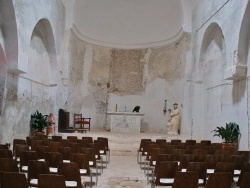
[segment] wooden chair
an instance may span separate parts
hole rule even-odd
[[[180,164],[179,166],[179,170],[185,172],[187,169],[188,163],[191,162],[197,162],[197,156],[192,154],[183,154],[181,158]]]
[[[72,151],[73,150],[69,147],[59,147],[58,152],[62,154],[63,158],[63,162],[70,162],[70,158]]]
[[[238,186],[240,185],[244,175],[246,172],[250,172],[250,163],[248,162],[247,162],[243,164],[239,177],[234,177],[234,180]]]
[[[187,172],[191,171],[196,172],[199,174],[199,186],[203,186],[203,188],[206,184],[207,175],[206,172],[206,163],[204,162],[189,162],[187,168]]]
[[[65,179],[63,175],[46,174],[42,174],[38,175],[38,188],[66,188],[66,186]]]
[[[232,174],[232,178],[234,174],[235,165],[234,163],[222,162],[218,162],[216,165],[214,172],[229,172]]]
[[[55,135],[53,136],[52,137],[52,141],[59,142],[63,141],[62,140],[62,136]]]
[[[20,162],[20,172],[28,172],[28,164],[29,160],[38,160],[38,157],[36,151],[24,151],[21,153]]]
[[[51,150],[49,151],[54,152],[58,152],[60,147],[64,146],[63,145],[62,142],[56,141],[51,141],[50,144],[50,148]]]
[[[249,188],[250,184],[250,172],[245,172],[242,179],[241,184],[240,182],[239,188]]]
[[[186,145],[190,145],[194,146],[196,144],[196,140],[193,140],[189,139],[191,140],[186,140],[185,144],[186,142]]]
[[[63,162],[63,155],[61,153],[55,152],[47,152],[46,154],[45,161],[48,161],[49,165],[50,174],[51,173],[56,174],[58,171],[58,165]]]
[[[67,136],[67,139],[74,141],[77,141],[78,140],[77,136]]]
[[[207,183],[205,187],[206,188],[231,188],[232,184],[232,173],[228,172],[217,172],[210,174],[208,178]]]
[[[13,155],[15,155],[16,145],[19,144],[23,145],[27,145],[27,144],[26,140],[22,139],[13,139]]]
[[[49,152],[50,152],[50,146],[42,145],[38,145],[36,148],[37,155],[39,160],[44,161],[46,156],[46,153]]]
[[[7,144],[0,144],[0,149],[9,149],[9,147],[10,149],[9,144],[5,143]]]
[[[93,143],[93,137],[89,136],[83,136],[82,139],[87,141],[89,143]]]
[[[20,144],[16,144],[15,149],[13,155],[14,153],[14,157],[17,162],[21,161],[20,160],[21,153],[24,151],[29,151],[29,146],[27,145]]]
[[[80,147],[82,148],[77,148],[79,149],[78,152],[81,153],[89,155],[89,166],[90,168],[94,168],[96,171],[95,175],[94,173],[91,174],[94,174],[98,180],[98,175],[101,175],[101,170],[99,174],[99,166],[97,165],[96,154],[96,149],[94,148],[86,148]]]
[[[181,140],[177,139],[172,139],[170,142],[171,145],[180,145],[181,144]]]
[[[73,118],[74,122],[73,120],[74,129],[78,131],[79,132],[86,132],[86,130],[89,130],[90,132],[90,124],[91,118],[86,118],[82,117],[82,114],[80,114],[74,113],[74,120]],[[85,129],[85,125],[87,126]]]
[[[161,161],[158,166],[155,170],[155,178],[156,179],[152,180],[151,185],[153,187],[163,185],[163,186],[167,186],[172,185],[174,181],[175,173],[177,172],[178,168],[178,163],[173,161]]]
[[[193,152],[193,154],[197,156],[197,160],[200,162],[204,162],[205,160],[205,158],[207,154],[207,150],[205,149],[194,149]]]
[[[143,152],[145,142],[150,141],[152,140],[150,139],[141,139],[139,149],[137,151],[137,163],[140,164],[141,162],[141,156]]]
[[[89,176],[90,178],[90,186],[91,188],[93,183],[92,179],[93,175],[89,166],[89,155],[87,154],[77,153],[73,153],[72,152],[70,161],[73,162],[78,163],[79,165],[80,171],[80,175],[83,176]],[[98,179],[96,177],[96,186],[97,184]]]
[[[207,174],[209,174],[213,173],[217,163],[222,161],[222,157],[217,155],[206,155],[205,158],[206,167],[207,171]]]
[[[211,144],[211,140],[201,140],[200,143],[204,144],[206,146],[210,146]]]
[[[108,142],[108,138],[104,137],[97,137],[97,140],[104,142],[104,148],[105,146],[103,153],[101,150],[100,153],[101,155],[106,153],[106,162],[109,163],[110,161],[110,151]]]
[[[7,149],[0,149],[0,158],[13,158],[13,155],[11,150]]]
[[[227,157],[227,162],[232,163],[234,163],[235,167],[234,172],[234,176],[239,176],[243,167],[244,164],[246,160],[245,161],[245,156],[243,155],[231,155]]]
[[[174,179],[174,180],[172,188],[184,188],[182,187],[189,188],[198,188],[198,173],[196,172],[190,171],[188,172],[176,172]]]
[[[161,145],[162,143],[166,143],[166,139],[156,139],[155,143],[156,141],[156,145],[157,144]]]
[[[28,185],[26,177],[24,173],[12,172],[2,172],[1,177],[1,182],[0,187],[3,188],[28,188]]]
[[[81,188],[85,185],[83,184],[82,184],[81,180],[79,164],[77,163],[72,162],[68,163],[59,163],[58,168],[58,175],[63,175],[65,177],[66,183],[66,187],[77,188]]]
[[[102,168],[104,163],[106,168],[109,161],[109,151],[106,146],[106,144],[104,140],[94,140],[94,143],[98,145],[98,148],[96,148],[100,151],[98,151],[100,158],[99,156],[98,162],[102,162],[103,163],[102,166]],[[103,161],[103,157],[101,156],[105,156],[105,161]]]
[[[32,141],[31,139],[31,149],[32,151],[36,151],[37,147],[43,145],[44,145],[43,140],[37,140],[33,139]]]
[[[30,187],[37,187],[38,185],[38,175],[41,174],[50,174],[49,167],[49,163],[45,161],[30,160],[28,163],[28,183]]]
[[[0,172],[19,172],[18,166],[16,160],[8,158],[0,158]]]

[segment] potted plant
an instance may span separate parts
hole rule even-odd
[[[233,122],[229,122],[231,123],[226,123],[226,125],[225,127],[221,126],[222,127],[215,127],[217,128],[211,131],[215,133],[214,134],[213,136],[217,136],[222,138],[225,144],[231,144],[229,143],[236,145],[238,144],[238,140],[241,134],[240,132],[239,125]]]
[[[36,112],[32,114],[31,115],[30,124],[33,129],[38,132],[43,132],[45,128],[49,127],[51,124],[48,120],[48,116],[46,115],[44,115],[37,110],[36,111]]]

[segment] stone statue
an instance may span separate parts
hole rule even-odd
[[[173,126],[171,119],[172,121],[171,114],[171,109],[168,109],[168,115],[167,128],[167,132],[169,132],[172,128],[172,124]]]
[[[171,117],[169,125],[171,125],[171,127],[170,127],[168,132],[167,133],[167,134],[172,135],[176,135],[180,134],[178,132],[180,128],[180,122],[181,118],[180,111],[178,108],[178,104],[176,103],[172,104],[174,105],[174,108],[169,115]]]

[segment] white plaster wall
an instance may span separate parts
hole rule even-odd
[[[13,0],[13,2],[16,19],[8,22],[8,27],[14,28],[17,23],[17,36],[14,32],[8,33],[14,36],[7,36],[13,38],[17,37],[18,41],[11,43],[6,41],[6,38],[3,39],[7,49],[16,52],[12,55],[14,56],[18,53],[18,61],[13,63],[13,58],[7,58],[7,63],[9,70],[6,74],[6,95],[4,112],[2,117],[0,120],[2,126],[0,128],[0,139],[1,143],[12,142],[12,138],[25,138],[30,132],[29,122],[30,120],[30,114],[34,112],[37,109],[43,113],[46,114],[50,112],[54,113],[57,121],[57,116],[58,108],[63,107],[65,102],[65,96],[61,94],[64,88],[61,79],[58,68],[62,62],[57,60],[62,58],[61,57],[63,50],[61,46],[64,42],[63,38],[64,36],[65,10],[61,0],[49,1],[44,0],[34,1],[17,1]],[[36,25],[41,19],[46,19],[52,28],[45,28],[43,35],[49,37],[42,41],[40,37],[31,39],[33,31]],[[23,74],[21,73],[29,73],[29,76]],[[53,80],[53,85],[51,85],[51,80]],[[67,89],[63,91],[67,93]],[[46,43],[48,45],[45,49]]]
[[[30,42],[30,37],[33,31],[38,21],[43,18],[50,20],[54,36],[56,33],[55,42],[55,49],[57,53],[60,51],[61,39],[62,39],[65,25],[65,9],[61,1],[61,0],[50,1],[50,0],[29,1],[23,0],[13,0],[13,2],[15,9],[16,18],[19,42],[18,45],[19,51],[18,64],[18,68],[20,71],[27,72],[28,66],[28,58]]]
[[[223,69],[224,69],[233,65],[233,52],[238,49],[239,35],[241,23],[245,10],[248,1],[231,1],[222,0],[218,1],[199,1],[193,8],[192,44],[193,48],[193,64],[191,74],[187,74],[188,78],[192,78],[193,89],[185,88],[193,102],[188,108],[192,110],[191,121],[187,121],[193,124],[193,134],[194,138],[205,138],[210,139],[213,141],[221,142],[221,139],[212,135],[211,131],[217,126],[225,126],[225,123],[233,121],[240,125],[241,133],[240,150],[249,150],[248,129],[249,129],[247,100],[248,96],[247,91],[247,84],[246,80],[235,82],[223,80]],[[211,45],[209,56],[201,58],[201,51],[204,34],[211,23],[217,23],[221,29],[225,43],[223,48],[225,56],[221,56],[222,59],[218,59],[217,64],[219,63],[226,62],[222,69],[215,66],[213,69],[211,65],[207,64],[211,69],[207,69],[207,75],[211,74],[207,79],[207,84],[211,85],[218,85],[209,99],[210,91],[203,90],[205,85],[201,72],[201,67],[205,68],[202,60],[209,62],[216,57],[216,45]],[[208,115],[204,108],[202,110],[200,101],[204,101],[208,99],[207,103],[211,108],[211,109]],[[184,101],[188,101],[187,97]],[[208,85],[204,88],[209,88]]]
[[[161,0],[156,1],[146,0],[135,0],[131,1],[115,0],[103,0],[98,2],[89,0],[76,0],[74,7],[74,14],[73,18],[76,29],[83,40],[91,43],[110,47],[131,48],[151,47],[158,43],[162,45],[176,40],[182,31],[184,18],[182,4],[180,0],[167,0],[169,1]]]

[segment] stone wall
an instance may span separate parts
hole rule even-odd
[[[69,97],[67,102],[69,111],[76,113],[81,113],[86,117],[92,117],[92,126],[98,128],[105,128],[109,129],[107,122],[106,111],[115,111],[115,105],[118,104],[118,111],[132,111],[136,105],[141,105],[141,112],[145,113],[143,120],[142,130],[152,132],[166,132],[166,118],[163,113],[164,102],[166,98],[169,102],[167,107],[171,109],[174,102],[182,103],[182,97],[183,77],[186,64],[186,56],[190,49],[190,37],[187,33],[175,43],[164,47],[145,49],[118,49],[96,46],[82,41],[72,32],[70,39],[71,60],[69,61],[70,65],[69,92]]]

